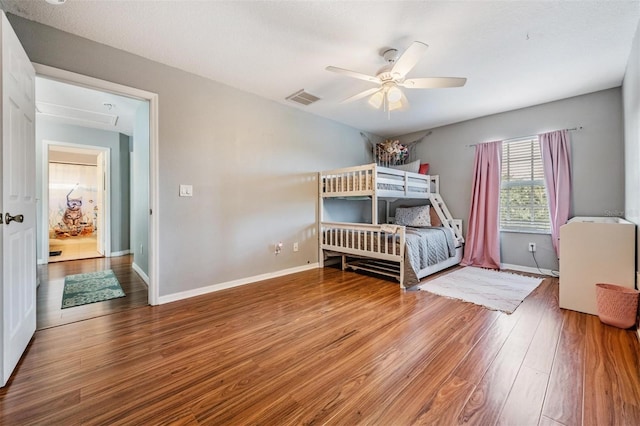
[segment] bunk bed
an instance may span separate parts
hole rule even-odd
[[[399,281],[401,288],[408,288],[418,283],[421,278],[460,263],[463,249],[462,221],[452,217],[439,192],[439,176],[409,172],[372,163],[370,164],[327,171],[319,173],[319,250],[321,267],[330,257],[340,257],[343,269],[361,270],[393,277]],[[424,200],[437,215],[442,226],[414,228],[395,224],[389,213],[389,204],[398,200]],[[324,222],[324,201],[329,198],[366,199],[371,201],[371,223]],[[380,224],[378,217],[380,201],[385,203],[385,217]]]

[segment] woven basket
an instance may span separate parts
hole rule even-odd
[[[601,322],[617,327],[625,329],[630,327],[635,324],[638,311],[638,298],[640,294],[637,290],[617,285],[604,283],[598,283],[596,286],[596,295],[598,315]]]

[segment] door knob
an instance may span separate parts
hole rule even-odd
[[[18,223],[22,223],[24,219],[24,216],[21,214],[17,214],[19,215],[12,216],[8,213],[6,213],[5,216],[5,223],[8,224],[12,221],[14,221]]]

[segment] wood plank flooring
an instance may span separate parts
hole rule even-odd
[[[107,258],[99,258],[52,263],[38,266],[38,276],[40,283],[37,292],[37,330],[42,329],[123,311],[148,305],[148,290],[146,285],[137,273],[131,267],[132,255],[123,256]],[[99,271],[112,268],[127,297],[63,309],[61,307],[65,276],[75,274]]]
[[[6,388],[0,390],[0,424],[83,424],[286,425],[290,424],[383,425],[427,424],[584,425],[640,425],[640,347],[635,332],[602,325],[597,317],[558,309],[558,279],[547,278],[511,316],[420,291],[403,292],[393,282],[326,267],[155,307],[145,307],[39,331]]]

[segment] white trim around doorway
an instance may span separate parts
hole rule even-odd
[[[33,63],[37,75],[87,88],[99,90],[119,95],[145,100],[149,102],[149,205],[150,209],[149,222],[149,270],[148,303],[156,306],[159,302],[158,276],[159,268],[158,262],[159,256],[159,243],[158,174],[159,118],[158,110],[159,106],[159,99],[158,94],[103,80],[37,63]]]
[[[49,260],[49,183],[49,147],[54,146],[59,146],[87,150],[104,153],[104,173],[105,171],[103,194],[103,203],[104,227],[102,231],[102,235],[104,251],[104,256],[108,257],[112,256],[111,249],[111,174],[110,167],[111,163],[110,148],[91,145],[86,145],[60,141],[55,141],[44,139],[42,149],[42,201],[41,224],[42,253],[38,253],[38,264],[47,264]]]

